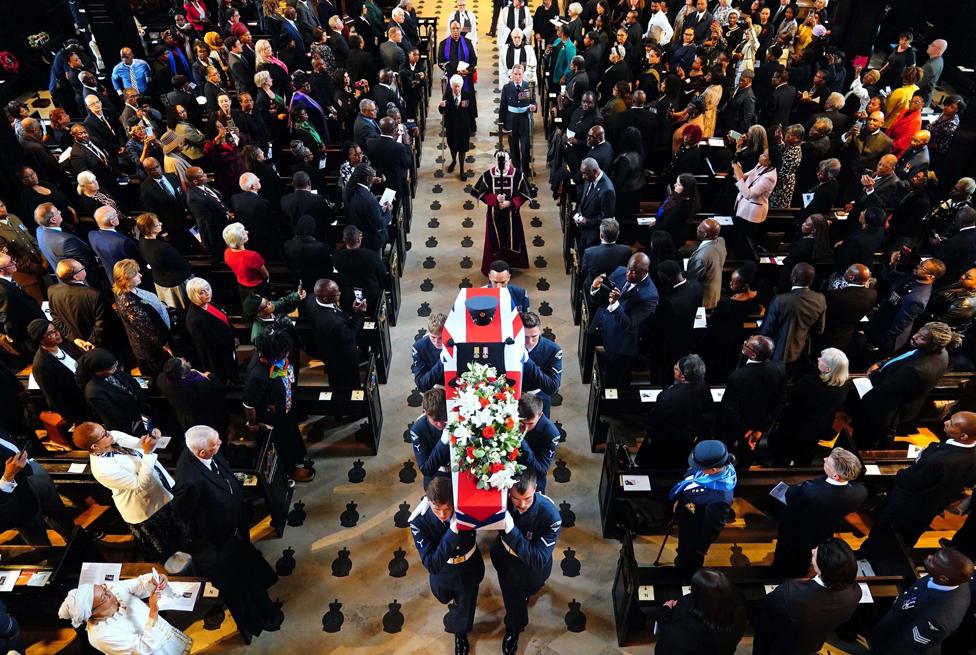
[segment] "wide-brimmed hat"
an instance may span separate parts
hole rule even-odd
[[[159,142],[163,150],[164,154],[169,154],[177,148],[182,146],[184,141],[182,137],[181,137],[171,130],[168,130],[160,137]]]

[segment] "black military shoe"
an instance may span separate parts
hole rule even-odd
[[[511,629],[507,629],[502,644],[502,651],[503,655],[516,655],[518,648],[518,644],[519,632]]]
[[[455,655],[468,655],[470,651],[470,645],[466,634],[455,634]]]

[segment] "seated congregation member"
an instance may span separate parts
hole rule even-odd
[[[195,425],[207,425],[222,434],[227,434],[228,417],[226,409],[224,385],[211,372],[195,370],[187,360],[180,357],[172,357],[164,364],[162,371],[156,378],[156,384],[170,406],[181,429],[185,430]]]
[[[534,470],[540,492],[544,493],[547,486],[547,474],[553,463],[560,438],[559,430],[544,414],[541,400],[536,396],[526,393],[519,401],[519,413],[521,428],[524,434],[519,450],[518,462]]]
[[[382,205],[369,189],[376,176],[375,170],[367,164],[359,164],[354,170],[343,193],[345,204],[347,224],[356,226],[363,232],[363,247],[370,249],[382,254],[389,240],[389,228],[392,221],[391,207],[389,203]]]
[[[511,283],[511,268],[507,261],[501,260],[496,260],[491,263],[487,276],[489,281],[484,288],[504,288],[508,290],[512,299],[513,308],[520,312],[526,312],[530,310],[530,300],[526,290],[522,287]]]
[[[159,613],[159,602],[166,585],[166,575],[160,575],[158,584],[153,573],[146,573],[138,577],[126,580],[95,585],[84,583],[69,591],[58,611],[59,618],[70,621],[76,631],[84,624],[88,642],[91,647],[106,655],[135,652],[149,652],[161,655],[182,655],[191,651],[192,639],[168,623]],[[130,648],[129,644],[136,644],[135,648]]]
[[[433,477],[427,486],[425,496],[410,516],[410,529],[421,561],[428,572],[431,593],[441,604],[455,603],[454,609],[445,625],[445,629],[455,635],[455,654],[468,655],[470,648],[467,635],[472,630],[479,588],[485,572],[483,557],[477,547],[477,530],[458,531],[453,498],[453,491],[451,477]]]
[[[816,362],[816,372],[807,373],[788,386],[786,394],[786,404],[780,415],[778,428],[770,437],[770,447],[774,466],[809,466],[820,440],[832,440],[837,431],[833,429],[835,414],[845,404],[850,390],[848,357],[841,351],[833,347],[822,351]]]
[[[264,425],[270,427],[270,435],[278,451],[286,475],[297,482],[308,482],[314,478],[316,472],[305,463],[306,449],[294,412],[294,388],[296,381],[296,372],[289,356],[293,348],[292,338],[286,332],[273,330],[264,334],[255,344],[257,350],[250,360],[244,377],[243,404],[247,429],[252,433],[258,433]]]
[[[871,276],[871,270],[863,264],[856,263],[848,266],[843,276],[844,286],[826,292],[826,317],[824,329],[817,342],[819,348],[837,348],[850,355],[855,334],[861,327],[861,321],[875,305],[877,300],[877,290],[868,287]]]
[[[724,444],[716,440],[704,440],[697,443],[688,459],[689,468],[684,478],[670,490],[668,498],[675,503],[675,520],[678,526],[678,539],[677,554],[674,565],[684,575],[690,575],[702,567],[708,550],[726,524],[735,518],[732,508],[733,494],[737,479],[733,458]]]
[[[805,568],[813,567],[816,576],[807,580],[785,580],[764,598],[761,611],[754,616],[756,634],[753,651],[757,655],[805,655],[819,651],[830,634],[853,616],[861,597],[861,589],[855,581],[858,571],[856,558],[847,543],[831,536],[818,543],[811,559],[809,550],[805,554]]]
[[[295,233],[293,237],[284,243],[283,247],[285,258],[291,268],[298,276],[304,288],[313,288],[315,281],[332,273],[334,269],[329,244],[321,241],[316,238],[317,229],[316,220],[313,216],[306,214],[300,217],[294,225]]]
[[[410,429],[410,437],[418,470],[423,474],[423,484],[425,489],[435,476],[450,477],[450,446],[445,430],[448,420],[444,388],[431,388],[422,394],[422,408],[424,413],[414,422]]]
[[[85,398],[102,425],[109,430],[117,430],[128,434],[144,432],[143,416],[150,416],[148,399],[140,384],[128,373],[119,367],[119,362],[113,354],[103,348],[96,348],[81,355],[78,360],[75,375],[78,386],[83,390]]]
[[[688,277],[693,277],[698,280],[702,287],[703,293],[703,306],[707,309],[713,309],[718,303],[721,295],[722,279],[722,272],[727,255],[725,239],[720,236],[721,226],[715,219],[710,218],[701,221],[696,229],[696,235],[700,243],[689,257],[687,269]]]
[[[811,289],[815,275],[815,267],[805,262],[800,262],[793,267],[790,277],[792,287],[790,291],[777,295],[770,304],[762,324],[760,333],[771,338],[775,344],[772,358],[790,365],[798,362],[805,363],[811,334],[822,333],[825,319],[825,298],[822,294]]]
[[[947,348],[957,346],[962,339],[944,323],[931,322],[925,324],[911,337],[908,350],[899,355],[873,364],[867,371],[872,387],[862,398],[855,416],[854,437],[859,448],[866,449],[888,446],[899,424],[913,420],[919,412],[929,394],[948,367],[948,358]]]
[[[643,253],[637,253],[631,256],[626,269],[620,267],[609,276],[601,275],[593,281],[590,291],[596,305],[600,306],[589,329],[599,331],[604,345],[602,368],[607,386],[629,386],[633,362],[639,353],[639,335],[644,322],[656,309],[658,302],[658,292],[649,275],[649,257]]]
[[[257,252],[246,248],[249,238],[249,232],[242,223],[234,222],[222,229],[222,237],[227,246],[224,252],[224,262],[234,272],[238,285],[238,289],[241,299],[254,295],[271,296],[271,290],[269,281],[270,275],[266,266],[265,259]]]
[[[955,281],[976,262],[976,210],[971,207],[963,207],[956,214],[953,227],[956,231],[947,238],[942,238],[932,252],[933,256],[945,264],[946,270],[936,287],[944,286]]]
[[[515,484],[508,492],[508,506],[506,510],[504,531],[500,532],[490,551],[491,560],[497,572],[505,609],[504,625],[506,629],[502,644],[504,655],[515,655],[518,651],[518,636],[528,625],[528,600],[539,592],[551,574],[553,554],[561,527],[561,517],[554,503],[537,486],[536,471],[530,466],[522,472]]]
[[[436,386],[444,386],[444,371],[443,364],[440,359],[442,346],[442,332],[447,316],[442,313],[434,313],[428,319],[426,333],[415,342],[412,347],[412,358],[411,371],[414,377],[414,382],[418,390],[425,392]]]
[[[236,354],[236,348],[239,344],[226,313],[212,304],[213,292],[210,284],[202,278],[193,278],[187,282],[187,293],[191,304],[187,309],[185,320],[186,328],[190,335],[200,364],[203,370],[212,373],[221,383],[234,382],[239,376]]]
[[[955,412],[944,422],[945,441],[933,443],[923,450],[914,463],[898,472],[886,503],[868,538],[861,549],[869,558],[888,543],[896,533],[908,548],[913,548],[921,535],[928,530],[932,520],[963,495],[964,488],[972,485],[976,479],[976,412]]]
[[[340,307],[341,293],[339,286],[332,280],[324,278],[316,282],[313,295],[305,301],[305,312],[314,334],[316,354],[324,360],[330,386],[337,388],[351,388],[360,386],[359,367],[361,356],[357,343],[358,336],[362,329],[365,315],[368,310],[366,299],[355,299],[352,305],[352,315],[347,314]]]
[[[924,562],[925,575],[898,596],[887,612],[875,626],[870,636],[871,652],[882,653],[920,652],[931,653],[940,653],[942,643],[955,632],[967,614],[971,614],[971,581],[974,571],[974,562],[954,548],[944,548],[927,556]]]
[[[772,359],[775,345],[770,338],[759,335],[750,336],[743,344],[741,351],[746,361],[729,376],[718,414],[717,433],[728,447],[736,449],[740,464],[748,465],[752,458],[752,453],[762,436],[767,433],[779,415],[786,397],[786,370],[783,362]]]
[[[155,294],[139,288],[142,279],[139,264],[131,259],[123,259],[115,264],[113,271],[113,291],[115,295],[115,306],[142,374],[152,379],[158,374],[164,361],[173,354],[169,344],[171,329],[171,320],[168,309]]]
[[[386,267],[379,251],[363,247],[363,234],[360,229],[352,225],[347,225],[343,231],[343,241],[345,248],[336,251],[333,256],[333,266],[339,277],[340,287],[344,294],[341,307],[347,312],[352,310],[352,303],[361,295],[368,308],[378,308],[383,295],[387,276]],[[332,277],[332,270],[322,277]]]
[[[50,476],[41,465],[28,457],[27,450],[14,442],[14,437],[4,430],[0,430],[0,461],[4,462],[3,472],[0,478],[0,530],[17,530],[21,538],[29,545],[51,545],[46,531],[49,524],[67,541],[70,537],[73,526],[70,516],[66,516],[66,511]]]
[[[832,536],[840,527],[846,515],[859,509],[868,498],[867,490],[862,484],[854,481],[861,475],[862,465],[855,455],[841,448],[834,448],[823,461],[824,477],[787,487],[782,500],[785,506],[780,522],[777,544],[773,560],[773,566],[777,574],[784,577],[801,577],[806,575],[809,567],[811,550]]]
[[[527,311],[520,314],[524,330],[525,341],[528,358],[523,365],[522,393],[538,396],[543,406],[543,411],[547,418],[550,416],[552,395],[558,392],[561,384],[563,352],[560,346],[548,338],[542,338],[541,320],[537,314]]]
[[[653,407],[648,423],[649,427],[644,440],[635,457],[636,464],[641,467],[660,469],[678,469],[686,467],[688,456],[697,440],[709,437],[712,433],[715,410],[712,396],[706,380],[705,364],[698,355],[690,354],[679,359],[674,366],[674,383],[659,394]]]
[[[691,576],[690,592],[679,599],[666,601],[661,607],[653,610],[651,616],[656,622],[657,639],[655,649],[663,653],[680,653],[688,655],[733,655],[747,625],[746,611],[742,595],[721,571],[710,569],[700,569]]]
[[[250,542],[250,507],[241,482],[235,477],[220,450],[221,442],[218,433],[210,427],[198,425],[187,430],[185,437],[186,447],[178,460],[175,478],[177,482],[174,491],[176,512],[189,527],[191,535],[191,553],[196,569],[222,591],[229,609],[238,627],[253,635],[278,630],[285,616],[267,594],[267,589],[279,579],[261,554]]]
[[[189,264],[177,248],[169,242],[160,238],[163,230],[163,224],[155,214],[145,213],[137,217],[136,224],[140,234],[139,251],[152,272],[154,287],[158,298],[169,307],[184,312],[190,304],[187,291],[187,284],[194,277]]]
[[[968,332],[976,315],[976,267],[967,270],[959,277],[958,281],[935,291],[931,297],[922,320],[929,321],[946,322],[956,333],[963,334]]]
[[[73,343],[64,341],[59,329],[45,318],[32,320],[28,327],[28,334],[39,345],[33,360],[32,375],[41,391],[50,410],[57,412],[69,426],[90,419],[91,411],[86,402],[84,395],[75,382],[75,373],[77,366],[77,359],[81,357],[83,351]]]
[[[137,541],[145,559],[152,562],[164,561],[186,545],[185,528],[178,518],[172,504],[175,481],[159,462],[156,452],[157,440],[161,435],[158,429],[138,437],[119,431],[108,431],[99,423],[87,422],[77,426],[73,433],[73,439],[78,448],[89,452],[89,464],[95,480],[111,491],[115,506]]]

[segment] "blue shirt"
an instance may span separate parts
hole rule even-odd
[[[131,66],[124,63],[124,61],[120,62],[113,68],[111,77],[114,88],[120,92],[127,88],[136,88],[140,94],[145,93],[148,88],[151,81],[151,70],[148,64],[144,60],[138,59],[133,59]],[[135,84],[131,83],[134,78]]]

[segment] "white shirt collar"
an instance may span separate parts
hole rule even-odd
[[[13,276],[4,275],[0,275],[0,278],[7,280],[8,282],[12,282],[14,281],[12,277]]]
[[[848,287],[854,287],[861,288],[865,288],[865,285],[861,284],[852,283],[848,283],[847,286]]]
[[[965,227],[960,229],[959,232],[974,229],[976,229],[976,226],[968,226],[970,227]]]
[[[836,486],[844,486],[848,485],[848,481],[838,481],[833,479],[829,477],[825,477],[827,483]]]
[[[813,578],[812,577],[812,581],[824,588],[826,588],[825,584],[822,580],[820,573]]]
[[[807,288],[807,287],[800,285],[795,285],[791,287],[791,291],[799,289],[803,289]]]
[[[194,455],[208,470],[213,470],[213,462],[212,458],[206,459],[201,458]]]
[[[930,589],[942,591],[950,591],[955,589],[959,587],[959,585],[942,585],[935,583],[933,579],[929,578],[927,582],[927,587]]]
[[[747,359],[746,362],[747,366],[749,364],[759,364],[763,362],[761,362],[757,360],[751,360]]]
[[[948,439],[946,442],[947,444],[963,448],[972,448],[976,447],[976,442],[969,444],[965,444],[960,442],[953,439]]]
[[[675,289],[683,285],[687,282],[687,279],[682,279],[682,281],[674,285],[672,288]]]
[[[333,309],[336,307],[334,303],[324,303],[320,301],[316,298],[315,303],[320,306]]]

